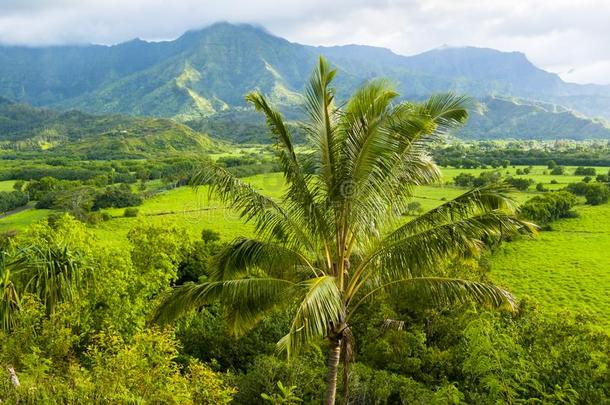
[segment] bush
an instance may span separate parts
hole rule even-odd
[[[574,174],[578,176],[594,176],[596,175],[596,171],[595,168],[591,168],[579,167],[575,170],[575,172]]]
[[[608,188],[605,184],[597,183],[589,184],[585,193],[586,203],[590,205],[598,205],[602,204],[607,203],[610,194],[610,190]]]
[[[553,168],[550,173],[552,175],[563,175],[565,172],[565,168],[561,166],[557,166]]]
[[[123,217],[137,217],[139,213],[139,209],[131,207],[124,209]]]
[[[466,173],[461,173],[454,177],[454,183],[456,186],[463,187],[472,187],[473,184],[475,179],[476,179],[474,175]]]
[[[546,224],[555,220],[575,216],[571,210],[576,203],[576,199],[574,195],[565,191],[552,192],[534,197],[525,202],[520,209],[521,215],[540,224]]]
[[[524,191],[528,189],[530,185],[534,183],[533,180],[529,179],[521,178],[509,178],[505,181],[516,189],[522,191]]]
[[[416,215],[422,212],[423,210],[421,203],[417,201],[414,201],[407,204],[406,211],[402,213],[404,214],[402,215]]]
[[[566,189],[568,191],[575,195],[580,196],[584,196],[588,188],[588,187],[587,183],[581,182],[577,182],[579,183],[572,183],[567,186]]]
[[[211,229],[204,228],[201,233],[201,239],[206,243],[219,241],[220,239],[220,233]]]
[[[543,192],[547,191],[547,190],[544,185],[543,183],[538,183],[536,186],[536,191]]]
[[[94,210],[98,210],[104,208],[111,208],[109,207],[121,208],[141,205],[143,201],[139,195],[133,193],[129,185],[122,185],[118,187],[108,187],[102,192],[95,196],[95,201],[93,207]]]
[[[599,205],[607,202],[610,194],[610,190],[606,184],[602,183],[590,183],[580,182],[578,183],[572,183],[567,186],[566,190],[576,195],[580,196],[584,196],[586,199],[586,203],[590,205]]]
[[[11,192],[0,192],[0,212],[4,213],[26,205],[29,201],[28,195],[21,191],[16,190]]]

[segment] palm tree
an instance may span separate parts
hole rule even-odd
[[[73,251],[64,243],[48,241],[45,246],[28,246],[20,251],[18,258],[21,264],[18,273],[23,280],[24,290],[37,296],[46,308],[47,315],[53,314],[59,303],[75,299],[84,283],[81,265],[82,259],[78,253]]]
[[[7,262],[7,254],[4,250],[0,250],[0,329],[7,331],[12,329],[15,325],[15,317],[21,306],[20,300],[20,296],[12,279],[11,274],[11,267]]]
[[[430,273],[456,257],[474,255],[483,247],[482,240],[514,232],[531,232],[531,226],[513,217],[514,209],[504,184],[474,189],[405,223],[403,215],[416,186],[434,183],[440,179],[440,172],[428,154],[429,142],[466,121],[468,99],[449,94],[433,96],[423,103],[392,103],[398,95],[386,81],[376,80],[363,86],[342,106],[336,106],[331,83],[336,73],[322,57],[303,96],[308,121],[301,126],[310,139],[313,152],[300,155],[295,151],[290,128],[259,92],[250,93],[246,99],[264,115],[273,137],[287,187],[282,200],[277,202],[261,194],[223,169],[207,163],[193,179],[193,185],[207,184],[224,202],[240,212],[243,219],[254,222],[257,238],[239,238],[228,245],[219,255],[208,282],[179,286],[157,311],[156,321],[166,322],[188,310],[219,299],[225,305],[230,325],[236,333],[245,332],[270,311],[280,306],[289,306],[294,312],[290,329],[278,344],[290,356],[304,344],[324,338],[328,341],[326,405],[335,403],[338,366],[342,349],[349,356],[351,339],[350,320],[361,304],[392,287],[415,292],[440,304],[471,301],[493,308],[516,309],[511,295],[501,288],[469,280],[437,277]]]

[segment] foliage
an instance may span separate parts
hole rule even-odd
[[[565,172],[565,168],[562,166],[557,166],[553,168],[550,173],[552,175],[563,175]]]
[[[506,181],[511,186],[520,191],[524,191],[528,189],[534,182],[530,179],[520,178],[514,178],[510,177],[512,178],[507,178]]]
[[[561,218],[569,218],[575,215],[572,209],[576,203],[576,199],[573,194],[565,191],[547,193],[543,195],[533,197],[524,203],[520,208],[521,215],[540,224],[546,224]]]
[[[142,204],[142,198],[132,192],[131,187],[127,185],[122,185],[118,187],[108,187],[101,193],[96,195],[94,204],[93,205],[93,209],[97,210],[112,207],[121,208],[140,205]]]
[[[596,183],[594,184],[589,184],[585,193],[586,203],[592,205],[597,205],[607,203],[610,195],[610,191],[607,185],[603,184]]]
[[[588,176],[594,176],[596,175],[596,171],[595,168],[587,168],[580,166],[581,167],[577,167],[574,173],[575,175]]]
[[[124,210],[124,217],[137,217],[139,213],[139,211],[137,208],[129,207]]]
[[[598,205],[603,204],[607,202],[610,195],[610,190],[606,184],[602,183],[592,183],[581,182],[577,183],[572,183],[567,186],[566,190],[576,195],[584,196],[587,204],[592,205]]]
[[[27,194],[18,190],[10,192],[0,191],[0,213],[4,213],[26,205],[29,201],[29,198]]]
[[[299,397],[294,394],[295,389],[296,391],[297,386],[284,387],[281,381],[277,381],[277,386],[280,392],[270,395],[263,393],[261,395],[262,399],[272,404],[277,405],[293,405],[301,403],[302,401]]]

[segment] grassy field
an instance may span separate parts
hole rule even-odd
[[[31,205],[26,209],[0,219],[0,232],[5,232],[13,230],[20,230],[26,228],[26,227],[47,217],[51,211],[44,209],[34,209]]]
[[[505,244],[491,259],[491,277],[495,282],[508,288],[519,297],[532,295],[542,306],[558,310],[569,308],[599,317],[601,324],[610,327],[610,257],[607,253],[610,249],[610,204],[594,207],[580,205],[576,208],[580,217],[554,222],[552,231],[543,231],[537,238],[521,240]],[[195,190],[185,187],[164,191],[147,200],[139,208],[139,218],[123,218],[123,209],[106,209],[114,218],[94,226],[94,231],[99,238],[113,244],[123,244],[128,231],[141,220],[159,224],[175,224],[186,227],[193,238],[198,238],[203,228],[218,230],[224,240],[231,240],[237,236],[252,233],[252,227],[244,224],[234,212],[222,206],[218,200],[209,197],[205,187]],[[415,191],[415,200],[420,202],[423,209],[427,210],[466,191],[449,184],[454,177],[463,171],[477,175],[482,169],[443,169],[443,185],[422,187]],[[20,229],[47,216],[51,211],[28,209],[0,220],[0,231]],[[284,188],[281,174],[275,173],[255,176],[245,179],[262,193],[278,199]],[[522,176],[544,184],[549,189],[559,189],[572,182],[580,181],[583,177],[574,175],[552,176],[545,174],[546,167],[534,167],[530,173]],[[513,194],[516,201],[522,202],[536,194],[532,186],[528,191]],[[12,189],[12,182],[0,182],[0,189]],[[516,168],[501,169],[503,173],[515,176]],[[608,168],[599,168],[597,173],[606,173]],[[151,183],[148,188],[157,188],[161,184]],[[568,168],[568,173],[573,173],[574,168]],[[556,180],[558,184],[551,184],[551,180]]]
[[[606,328],[610,325],[610,244],[610,204],[595,207],[578,205],[579,218],[561,220],[552,224],[553,231],[542,231],[537,238],[517,241],[505,244],[493,255],[491,263],[491,276],[494,281],[505,286],[517,296],[532,296],[544,306],[555,310],[572,309],[595,316]]]
[[[13,186],[15,182],[14,180],[7,180],[5,181],[0,181],[0,191],[13,191]]]

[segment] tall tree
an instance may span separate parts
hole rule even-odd
[[[293,310],[292,324],[286,336],[278,343],[290,356],[306,343],[323,338],[328,340],[328,371],[325,404],[335,404],[338,366],[342,350],[349,358],[351,340],[350,319],[361,304],[390,288],[402,288],[442,304],[471,301],[490,307],[515,310],[512,295],[498,287],[468,280],[431,276],[431,271],[455,258],[479,253],[485,240],[513,232],[530,232],[532,228],[514,217],[514,207],[503,184],[474,189],[407,222],[401,214],[406,211],[415,187],[437,182],[442,175],[428,154],[428,144],[442,134],[462,124],[467,118],[467,99],[450,94],[436,95],[422,103],[393,103],[398,95],[386,81],[376,80],[363,86],[342,106],[336,105],[331,84],[336,72],[321,58],[304,94],[304,104],[308,120],[302,125],[311,142],[312,152],[303,155],[296,152],[290,131],[279,112],[271,107],[264,96],[257,92],[248,95],[247,100],[265,116],[273,137],[287,187],[281,202],[270,199],[221,168],[208,163],[193,179],[195,185],[206,184],[245,219],[255,224],[257,238],[239,238],[227,246],[218,257],[209,282],[179,286],[158,311],[157,320],[167,321],[188,310],[219,299],[226,306],[231,327],[238,333],[249,329],[270,310],[285,305]]]

